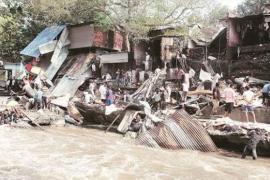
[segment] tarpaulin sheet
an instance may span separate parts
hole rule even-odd
[[[29,45],[20,52],[20,54],[29,56],[34,57],[39,57],[40,55],[39,46],[43,44],[51,41],[55,39],[63,30],[66,26],[50,26],[52,27],[48,27],[45,29],[40,33],[37,36]]]

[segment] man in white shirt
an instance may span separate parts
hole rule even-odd
[[[99,89],[101,101],[104,103],[106,102],[106,98],[107,90],[106,85],[104,85],[102,84]]]
[[[145,67],[145,71],[148,71],[149,70],[150,56],[146,51],[146,55],[144,63]]]
[[[82,94],[84,94],[84,102],[88,104],[90,103],[91,99],[91,95],[86,91]]]
[[[112,78],[110,74],[108,72],[105,77],[105,80],[108,81],[112,80]]]
[[[256,117],[254,111],[254,109],[252,105],[253,99],[255,98],[255,94],[251,91],[249,87],[247,85],[246,90],[246,92],[245,90],[243,94],[243,98],[245,102],[245,103],[243,107],[246,115],[247,122],[249,122],[249,118],[248,113],[251,113],[253,117],[254,121],[255,124],[256,122]]]
[[[187,101],[187,94],[189,90],[190,86],[189,78],[190,79],[189,77],[189,73],[185,73],[184,76],[184,82],[182,83],[183,91],[182,97],[183,95],[182,99],[184,103],[185,102]]]
[[[95,99],[96,98],[95,91],[96,87],[96,83],[92,81],[92,83],[91,81],[89,87],[90,93],[93,97]]]
[[[96,78],[96,67],[95,63],[92,63],[91,68],[93,78]]]

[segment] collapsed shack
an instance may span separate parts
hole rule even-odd
[[[103,31],[99,28],[91,24],[81,24],[77,25],[70,25],[54,26],[48,27],[41,32],[26,48],[21,51],[21,54],[30,57],[25,63],[25,66],[30,78],[34,79],[34,83],[41,80],[49,84],[49,92],[50,104],[59,108],[63,111],[69,114],[69,121],[76,122],[74,124],[81,123],[81,118],[78,114],[78,111],[73,103],[74,101],[78,101],[77,95],[80,94],[79,87],[84,83],[91,78],[101,78],[101,76],[109,72],[112,73],[116,71],[116,68],[108,68],[108,65],[117,64],[124,68],[127,68],[128,58],[128,53],[125,52],[124,35],[122,32],[117,29]],[[94,63],[97,72],[93,73],[92,68]],[[29,98],[26,98],[26,102],[28,102]],[[113,58],[112,62],[109,60]]]
[[[211,73],[213,76],[216,72],[220,74],[226,72],[225,64],[227,43],[227,27],[221,26],[212,26],[206,27],[194,26],[190,32],[190,36],[188,42],[188,46],[187,59],[188,65],[192,67],[197,73],[202,69],[207,72]]]
[[[223,148],[228,150],[232,150],[240,152],[242,152],[242,151],[250,138],[248,135],[249,132],[253,130],[256,131],[260,131],[263,137],[264,136],[265,137],[264,142],[260,142],[258,145],[257,150],[258,155],[266,156],[270,156],[269,148],[270,150],[270,126],[269,124],[257,123],[256,124],[250,123],[246,123],[230,120],[232,119],[223,119],[209,120],[201,119],[197,121],[199,121],[201,125],[205,128],[212,138],[215,143],[219,148]]]
[[[140,132],[138,140],[143,144],[147,144],[154,147],[159,147],[173,149],[187,148],[188,149],[206,151],[215,151],[216,147],[207,134],[196,120],[192,118],[184,112],[177,112],[170,116],[165,113],[162,119],[158,113],[154,114],[151,109],[151,103],[147,105],[140,104],[141,100],[150,101],[155,90],[165,84],[167,72],[162,70],[153,74],[131,95],[131,104],[124,103],[120,102],[116,107],[106,107],[103,103],[95,102],[97,104],[87,104],[80,101],[78,94],[80,94],[79,87],[88,79],[93,77],[90,71],[90,64],[97,60],[97,53],[101,54],[99,61],[99,65],[104,66],[103,71],[116,72],[116,67],[110,69],[112,63],[128,63],[128,53],[121,53],[111,54],[111,52],[120,51],[124,49],[123,44],[123,38],[120,33],[115,32],[114,37],[114,44],[109,40],[109,32],[102,32],[95,27],[85,26],[76,26],[68,31],[68,27],[60,27],[56,28],[54,35],[46,42],[41,41],[35,45],[36,50],[38,53],[27,54],[35,58],[39,57],[39,65],[46,64],[46,66],[40,66],[40,71],[35,74],[39,75],[42,71],[49,81],[53,81],[54,85],[50,91],[53,98],[51,103],[64,109],[68,110],[73,101],[84,118],[84,123],[100,124],[107,125],[118,124],[118,132],[127,132],[129,126],[137,114],[151,121],[155,126],[147,132]],[[187,67],[188,58],[192,58],[192,54],[186,58],[183,54],[180,59],[176,60],[171,56],[176,56],[175,50],[182,47],[179,41],[175,42],[175,37],[159,37],[156,47],[161,45],[161,53],[158,58],[160,65],[164,62],[171,63],[173,67],[180,65],[183,69]],[[226,28],[222,28],[216,35],[214,39],[211,39],[202,44],[199,50],[204,51],[204,56],[199,57],[200,65],[197,72],[204,67],[209,74],[213,76],[217,71],[211,66],[215,61],[216,57],[209,57],[208,47],[218,45],[219,52],[218,55],[218,60],[222,59],[224,49],[221,50],[220,41],[224,40]],[[191,114],[199,114],[205,110],[204,108],[209,106],[211,101],[207,96],[212,91],[201,92],[195,91],[195,93],[189,93],[191,99],[181,105]],[[79,37],[79,32],[89,33],[91,37],[90,42],[85,42]],[[173,102],[168,104],[167,109],[175,109],[171,106],[178,106],[177,99]],[[76,120],[80,119],[77,111],[73,118]],[[45,63],[41,60],[44,56],[49,60]],[[173,90],[178,94],[179,90],[178,87]],[[29,118],[35,121],[40,117]],[[73,103],[72,110],[76,109]],[[68,111],[71,117],[72,112]],[[147,138],[154,139],[149,141]],[[179,45],[174,47],[175,43]],[[188,63],[193,64],[191,60]],[[50,27],[47,31],[51,31]]]
[[[225,20],[227,24],[228,29],[227,42],[228,46],[227,49],[226,58],[230,66],[230,72],[231,76],[252,76],[257,78],[269,80],[269,45],[270,42],[269,35],[270,30],[269,27],[270,20],[269,13],[264,13],[262,14],[258,14],[247,16],[241,17],[230,14]]]

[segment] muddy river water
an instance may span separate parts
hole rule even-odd
[[[152,149],[145,147],[135,145],[132,140],[124,138],[119,135],[111,133],[106,134],[102,131],[98,130],[77,128],[73,127],[53,128],[49,128],[44,131],[28,129],[15,129],[4,127],[0,127],[0,179],[31,179],[36,180],[71,179],[75,180],[94,179],[118,179],[120,180],[137,179],[204,179],[209,180],[228,179],[232,180],[237,179],[248,179],[253,180],[270,179],[270,159],[264,158],[260,158],[255,162],[250,157],[245,160],[239,159],[240,155],[235,155],[226,156],[225,153],[203,153],[195,151],[172,151],[157,149]]]

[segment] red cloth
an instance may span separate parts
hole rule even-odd
[[[25,69],[29,72],[31,72],[32,66],[32,65],[33,64],[29,63],[25,65]]]

